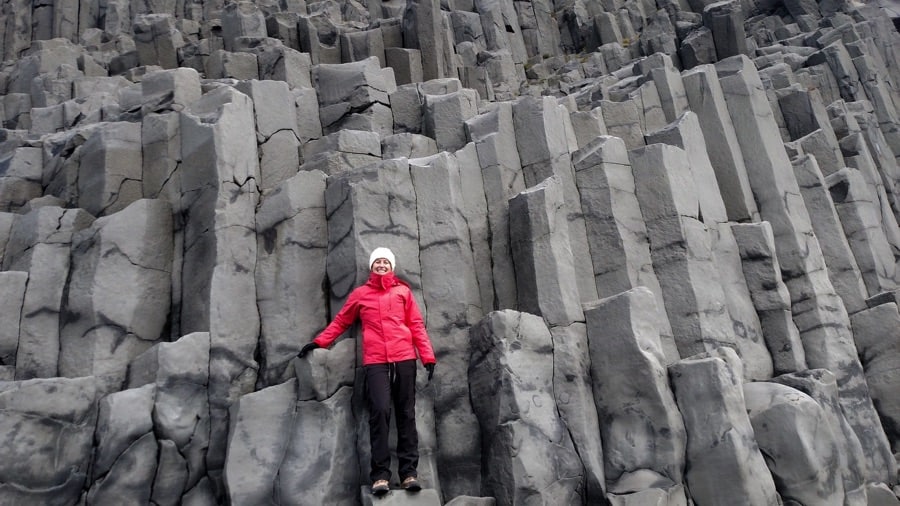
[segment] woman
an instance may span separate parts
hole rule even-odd
[[[387,493],[391,476],[388,438],[391,404],[394,408],[398,435],[397,454],[402,488],[413,492],[422,488],[417,480],[418,444],[415,416],[416,355],[428,370],[428,381],[432,379],[436,359],[422,317],[409,286],[394,275],[395,257],[390,249],[379,247],[372,251],[369,261],[370,275],[365,284],[353,290],[333,321],[311,342],[305,345],[297,355],[302,357],[315,348],[327,348],[358,319],[362,322],[362,345],[369,413],[372,493],[378,496]]]

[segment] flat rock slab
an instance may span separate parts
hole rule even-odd
[[[361,501],[363,506],[438,506],[442,504],[439,495],[435,489],[424,489],[418,492],[410,492],[402,490],[392,490],[382,496],[377,496],[371,495],[371,486],[363,486],[360,493]]]

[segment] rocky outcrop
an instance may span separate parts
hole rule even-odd
[[[373,247],[389,246],[421,309],[439,362],[433,380],[418,377],[419,476],[427,487],[417,496],[394,490],[378,504],[897,504],[900,413],[897,398],[900,231],[900,45],[895,12],[876,3],[783,1],[592,2],[496,1],[133,2],[0,0],[0,423],[3,427],[0,504],[375,504],[368,492],[369,448],[358,327],[330,348],[295,357],[368,274],[365,263]]]

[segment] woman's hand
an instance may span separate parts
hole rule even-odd
[[[302,358],[309,352],[315,349],[320,348],[320,346],[314,342],[311,342],[305,345],[304,345],[300,351],[297,355],[298,357]]]
[[[428,375],[427,380],[430,382],[432,379],[434,373],[435,363],[428,363],[430,364],[425,364],[425,367],[428,372]]]

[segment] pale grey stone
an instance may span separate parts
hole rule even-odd
[[[136,15],[133,24],[134,40],[137,52],[138,60],[141,65],[158,65],[165,69],[174,69],[179,67],[178,52],[185,44],[182,34],[176,27],[176,20],[174,16],[161,10],[160,13],[144,14]]]
[[[235,51],[235,39],[239,37],[267,37],[266,24],[264,14],[257,4],[249,1],[241,1],[239,2],[230,2],[224,6],[221,15],[222,36],[225,50],[230,51]]]
[[[420,50],[421,56],[424,80],[442,78],[446,76],[445,69],[445,55],[444,40],[441,36],[441,29],[443,22],[440,2],[436,0],[414,0],[407,3],[402,15],[402,27],[405,46]]]
[[[484,491],[503,505],[519,504],[528,497],[540,497],[542,502],[580,503],[582,494],[582,468],[570,437],[559,417],[551,388],[553,373],[552,361],[548,359],[553,353],[552,337],[543,320],[537,316],[509,310],[491,312],[471,330],[473,351],[468,371],[474,409],[482,428],[484,469]]]
[[[569,114],[579,149],[583,149],[595,139],[599,137],[609,135],[603,117],[601,107],[596,107],[588,111],[575,111]]]
[[[584,220],[578,195],[570,153],[577,150],[577,141],[574,136],[567,109],[550,97],[543,98],[523,97],[514,103],[513,112],[516,140],[526,185],[535,186],[550,177],[556,177],[560,183],[564,206],[563,214],[568,230],[569,247],[575,259],[587,259],[590,255]],[[597,296],[596,285],[593,280],[593,269],[588,261],[579,261],[574,264],[576,277],[575,284],[581,302],[595,300]]]
[[[239,83],[237,89],[252,98],[257,140],[260,153],[260,171],[261,179],[259,184],[262,189],[275,187],[297,173],[300,163],[300,144],[296,113],[290,105],[295,101],[286,82],[268,80],[262,81],[252,80]]]
[[[438,154],[438,149],[436,143],[433,138],[418,134],[406,132],[401,132],[384,137],[381,141],[381,154],[384,159],[399,158],[421,158],[433,155]]]
[[[288,446],[291,442],[290,432],[296,413],[297,386],[295,379],[284,383],[244,395],[231,406],[228,436],[228,451],[224,469],[224,479],[228,484],[229,501],[236,504],[264,504],[272,497],[277,497],[278,481],[278,472]],[[318,490],[322,487],[310,487]]]
[[[439,95],[424,95],[424,133],[435,139],[438,149],[445,151],[454,151],[463,147],[467,142],[464,122],[475,116],[477,112],[477,93],[473,90],[466,89],[460,91]]]
[[[649,240],[643,216],[636,195],[634,178],[624,143],[620,138],[603,135],[573,154],[576,180],[584,216],[597,290],[600,297],[609,297],[638,286],[647,286],[655,296],[659,316],[657,324],[667,364],[680,359],[663,301],[663,293],[652,264]]]
[[[695,502],[713,504],[739,497],[751,504],[778,504],[778,498],[775,483],[757,444],[744,399],[739,358],[734,350],[722,347],[711,354],[687,358],[669,367],[669,376],[672,382],[674,394],[683,418],[687,435],[686,459],[690,463],[685,472],[685,481]]]
[[[357,452],[357,427],[351,406],[352,388],[345,387],[338,390],[334,395],[323,401],[297,401],[292,422],[283,438],[287,445],[281,461],[281,469],[275,492],[288,505],[333,502],[337,504],[357,504],[359,490],[356,486],[360,481],[362,473],[359,464],[361,458]],[[321,486],[310,487],[310,482]]]
[[[231,52],[221,49],[215,49],[206,60],[204,68],[207,78],[214,79],[218,79],[231,78],[240,80],[259,79],[258,59],[255,54],[244,52]]]
[[[637,64],[645,76],[649,77],[654,83],[660,98],[662,109],[668,122],[674,122],[688,110],[689,105],[684,83],[681,75],[673,64],[672,56],[664,53],[656,53]]]
[[[210,408],[208,395],[210,351],[210,335],[206,331],[186,335],[172,343],[159,343],[133,361],[129,369],[127,387],[134,388],[149,384],[156,384],[156,396],[153,408],[153,429],[160,441],[168,440],[173,442],[185,468],[183,477],[180,469],[176,469],[178,482],[182,482],[182,490],[178,490],[175,495],[181,497],[183,491],[191,490],[205,477],[207,470],[206,454],[210,439]]]
[[[312,88],[311,72],[312,64],[310,55],[292,48],[278,45],[262,45],[248,50],[257,56],[259,78],[265,80],[285,81],[291,89],[302,88]]]
[[[790,294],[782,279],[771,226],[767,221],[756,224],[731,224],[731,229],[741,257],[741,264],[750,294],[758,314],[763,335],[773,363],[773,374],[781,374],[800,371],[806,369],[805,353],[796,324],[792,321]]]
[[[475,274],[479,288],[482,312],[486,312],[494,308],[495,294],[492,276],[491,255],[491,236],[487,202],[485,193],[484,180],[475,142],[469,142],[464,148],[455,152],[455,156],[459,165],[461,192],[461,209],[468,229],[475,266]]]
[[[380,27],[368,30],[362,30],[341,34],[341,43],[342,61],[347,62],[359,61],[371,57],[377,57],[380,66],[384,67],[386,63],[384,38]]]
[[[658,489],[682,484],[685,459],[686,436],[684,425],[667,378],[666,361],[659,338],[654,296],[646,287],[637,287],[585,306],[594,396],[599,416],[606,476],[609,492],[622,493],[629,491],[618,486],[618,482],[628,480],[633,473],[647,471],[658,478]]]
[[[742,9],[741,3],[729,0],[706,4],[702,10],[703,23],[712,33],[718,59],[722,60],[736,55],[749,53],[746,41],[744,27],[745,15]]]
[[[59,356],[59,336],[60,312],[63,302],[63,294],[69,270],[72,234],[89,226],[94,218],[80,209],[64,209],[57,207],[40,207],[14,220],[2,265],[4,270],[29,272],[29,282],[26,288],[20,323],[18,349],[16,353],[16,378],[21,379],[57,376]]]
[[[699,204],[687,156],[682,149],[668,145],[654,144],[629,152],[636,183],[636,193],[649,234],[651,257],[662,290],[666,308],[680,356],[685,357],[722,346],[735,346],[735,341],[720,276],[716,271],[708,228],[696,219],[699,215]]]
[[[316,139],[322,137],[322,128],[319,116],[317,90],[311,88],[293,88],[291,91],[295,98],[295,109],[297,116],[297,128],[301,142],[306,142],[312,139]]]
[[[495,299],[495,308],[516,308],[517,302],[516,278],[511,256],[509,226],[509,209],[508,200],[525,189],[525,181],[517,145],[513,116],[512,103],[501,103],[494,109],[479,115],[466,122],[469,139],[475,144],[482,175],[485,198],[487,203],[487,214],[491,235],[491,262]]]
[[[639,112],[637,102],[630,101],[617,102],[602,100],[600,106],[607,129],[610,135],[622,138],[628,149],[635,149],[644,145],[644,136]]]
[[[110,122],[104,123],[88,137],[82,149],[82,154],[78,170],[77,188],[78,196],[77,202],[79,207],[96,216],[114,213],[121,210],[141,198],[142,161],[141,140],[141,124],[128,122]]]
[[[149,502],[152,491],[153,478],[156,474],[156,463],[158,454],[157,443],[154,436],[152,432],[144,435],[127,448],[118,458],[107,475],[95,482],[88,492],[86,500],[86,504],[108,504],[120,501],[124,502],[141,504]]]
[[[519,291],[518,308],[522,311],[542,316],[549,326],[567,326],[584,318],[577,289],[575,259],[569,244],[569,231],[566,218],[566,207],[561,183],[558,178],[550,177],[539,184],[528,188],[510,200],[510,242],[513,261],[516,267],[516,281]]]
[[[27,280],[29,276],[27,272],[9,271],[0,273],[0,364],[7,366],[15,366],[17,350],[19,343],[20,318],[21,320]]]
[[[91,376],[107,376],[113,381],[120,382],[124,379],[129,362],[149,348],[162,334],[171,303],[172,213],[167,203],[161,200],[141,199],[118,213],[96,219],[89,228],[73,234],[70,273],[60,321],[59,374],[68,377]]]
[[[690,186],[697,197],[703,222],[712,228],[718,223],[723,223],[728,221],[724,200],[720,191],[712,164],[707,154],[707,146],[699,122],[698,116],[691,111],[687,111],[662,129],[646,133],[646,144],[662,143],[672,145],[683,149],[689,160],[689,167],[692,178]]]
[[[255,272],[256,280],[256,299],[260,314],[260,339],[264,361],[260,376],[265,385],[272,385],[284,382],[293,375],[291,361],[302,346],[328,323],[326,292],[322,288],[325,278],[327,235],[327,226],[325,212],[325,174],[315,171],[300,173],[265,194],[256,213],[257,255]]]
[[[416,49],[397,47],[385,47],[385,61],[387,66],[394,69],[395,77],[398,85],[401,85],[425,81],[423,64],[420,50]]]
[[[893,252],[882,227],[878,209],[877,196],[872,194],[860,170],[846,167],[827,177],[825,181],[832,199],[848,242],[856,260],[861,277],[870,296],[881,292],[894,290],[898,287],[895,260]]]
[[[194,69],[182,67],[176,69],[153,72],[145,76],[140,83],[141,87],[143,104],[142,111],[145,116],[151,112],[181,111],[193,102],[199,99],[201,95],[200,78],[199,73]]]
[[[555,400],[561,419],[568,429],[584,469],[585,497],[587,502],[604,501],[606,486],[604,472],[604,462],[599,419],[593,393],[591,374],[591,360],[586,325],[580,322],[567,326],[551,327],[551,335],[553,342],[553,388]]]
[[[766,456],[768,468],[776,479],[777,490],[782,499],[794,501],[800,504],[816,504],[840,506],[844,504],[844,494],[837,438],[841,435],[829,423],[823,408],[812,398],[795,389],[781,384],[765,382],[750,382],[743,385],[746,408],[753,428],[754,438],[761,452]]]
[[[794,388],[813,398],[823,410],[827,422],[834,433],[840,435],[837,439],[838,463],[846,499],[845,504],[861,505],[866,504],[864,485],[867,472],[864,451],[859,439],[841,409],[839,395],[839,388],[834,374],[824,369],[811,369],[804,371],[784,375],[774,378],[772,381]]]
[[[847,310],[851,314],[865,308],[865,300],[868,296],[857,262],[844,231],[833,199],[816,158],[804,155],[793,160],[792,165],[806,207],[810,214],[813,229],[819,241],[830,278],[837,293],[841,298]]]
[[[228,406],[237,397],[252,390],[257,378],[256,349],[258,345],[259,322],[254,272],[257,249],[256,236],[247,230],[253,223],[258,197],[259,166],[257,157],[252,103],[248,97],[229,87],[221,87],[207,93],[182,113],[182,197],[188,216],[185,225],[183,273],[183,291],[192,295],[182,299],[182,334],[201,331],[210,333],[211,356],[209,386],[211,433],[226,432]],[[225,455],[224,440],[211,437],[207,463],[213,469],[221,469]]]
[[[77,503],[85,486],[91,456],[98,398],[102,395],[94,378],[87,377],[78,379],[55,378],[0,383],[0,433],[4,434],[3,443],[5,457],[0,464],[0,501],[11,504],[34,504],[61,505]],[[34,444],[39,441],[52,441],[56,444]]]
[[[43,190],[41,183],[43,163],[41,148],[33,147],[18,147],[0,158],[0,210],[9,211],[18,209],[25,205],[29,200],[42,196]]]
[[[153,482],[153,490],[150,499],[156,504],[163,506],[174,506],[180,504],[184,486],[188,476],[186,461],[178,451],[176,444],[170,440],[158,440],[159,452],[158,462],[156,468],[156,475]]]
[[[881,421],[881,425],[894,451],[900,446],[900,404],[895,394],[898,386],[898,379],[895,373],[897,361],[900,357],[900,315],[898,315],[896,303],[886,303],[851,315],[855,341],[865,373],[869,394],[873,400]]]
[[[157,388],[153,383],[138,388],[125,390],[107,395],[100,401],[95,435],[97,450],[94,456],[91,470],[94,483],[111,471],[116,462],[133,443],[153,430],[152,412]]]

